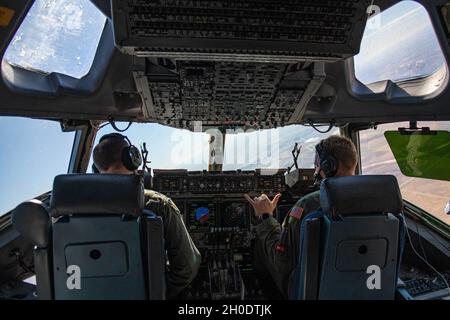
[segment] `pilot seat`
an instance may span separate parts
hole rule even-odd
[[[324,179],[320,188],[320,210],[310,214],[303,219],[301,226],[301,238],[299,246],[299,260],[294,275],[290,298],[297,300],[394,300],[404,239],[404,226],[402,213],[403,203],[397,180],[394,176],[353,176]]]
[[[20,234],[34,243],[34,262],[38,299],[143,299],[161,300],[165,298],[165,255],[162,219],[144,208],[144,193],[143,178],[135,175],[74,174],[57,176],[54,181],[50,207],[37,200],[26,201],[18,206],[13,212],[13,224]]]

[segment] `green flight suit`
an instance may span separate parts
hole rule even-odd
[[[257,241],[256,254],[263,254],[262,259],[267,271],[272,277],[281,293],[287,298],[289,295],[291,278],[298,261],[300,234],[300,225],[303,218],[320,208],[320,203],[319,198],[320,192],[317,191],[307,195],[299,200],[286,216],[281,226],[276,219],[271,217],[263,221],[256,227]]]
[[[145,190],[146,208],[152,211],[162,218],[164,229],[165,248],[167,252],[168,260],[169,264],[167,270],[166,283],[167,281],[167,298],[174,298],[184,289],[189,285],[196,276],[201,262],[201,255],[193,242],[184,224],[182,215],[177,207],[171,199],[155,191]]]

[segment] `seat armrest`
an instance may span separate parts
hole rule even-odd
[[[152,212],[148,210],[144,210],[144,214],[140,218],[143,234],[143,248],[144,252],[143,256],[145,260],[144,264],[146,267],[148,283],[148,296],[149,300],[165,300],[166,296],[165,268],[166,262],[165,258],[164,233],[162,218],[156,215]]]

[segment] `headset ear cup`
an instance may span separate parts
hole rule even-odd
[[[330,177],[329,174],[330,169],[328,160],[325,158],[326,159],[322,159],[320,163],[320,167],[323,172],[327,178]]]
[[[339,164],[336,158],[332,156],[328,155],[321,161],[321,168],[326,176],[327,178],[334,177],[337,173]]]
[[[130,147],[125,147],[122,151],[122,162],[125,167],[126,168],[131,171],[133,171],[135,170],[132,165],[132,161],[130,155]]]
[[[128,170],[133,171],[138,169],[142,163],[142,158],[140,153],[138,149],[133,145],[130,146],[126,147],[125,147],[122,152],[122,161],[124,165]]]
[[[134,170],[138,169],[142,164],[142,157],[141,153],[138,148],[137,148],[133,145],[131,145],[130,148],[130,155],[132,155],[132,163],[134,168],[135,168]]]
[[[332,177],[336,176],[337,172],[339,168],[339,162],[334,156],[330,156],[329,159],[331,166],[331,168],[330,173]]]
[[[327,178],[333,177],[336,176],[339,166],[339,162],[336,157],[335,157],[327,152],[326,151],[323,146],[322,142],[316,145],[316,152],[319,158],[320,162],[320,167],[323,172]]]

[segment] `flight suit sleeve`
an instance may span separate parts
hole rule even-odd
[[[201,261],[201,255],[193,242],[185,226],[181,213],[171,199],[167,198],[163,198],[161,203],[155,213],[162,217],[164,227],[165,249],[166,249],[169,263],[167,271],[167,296],[169,299],[175,297],[193,281],[197,274]],[[146,205],[152,209],[155,209],[150,200]]]
[[[286,229],[280,225],[276,219],[271,216],[256,227],[256,232],[260,242],[263,245],[265,258],[267,263],[271,264],[273,270],[280,273],[285,274],[290,273],[295,266],[293,249],[291,245],[289,245],[290,240],[295,236],[291,234],[293,232],[292,228]]]
[[[276,272],[287,275],[291,273],[297,264],[300,238],[300,225],[302,218],[319,208],[318,194],[311,194],[299,200],[289,212],[281,226],[276,219],[272,217],[267,219],[256,227],[257,236],[263,245],[267,262],[271,264]]]

